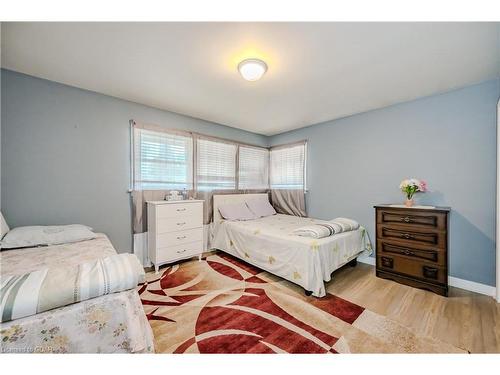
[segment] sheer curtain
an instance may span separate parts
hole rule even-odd
[[[306,179],[306,148],[307,144],[304,140],[300,142],[291,144],[277,146],[270,148],[270,179],[271,197],[272,203],[277,212],[285,214],[304,217],[307,216],[305,201]]]

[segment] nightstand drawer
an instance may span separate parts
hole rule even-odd
[[[169,262],[173,262],[188,257],[197,256],[203,252],[203,244],[202,240],[197,242],[193,242],[176,246],[170,246],[163,248],[157,248],[158,263]]]
[[[185,216],[198,216],[202,217],[203,213],[203,203],[173,203],[171,204],[159,205],[156,209],[157,219],[168,218],[175,218]]]
[[[383,225],[379,224],[377,227],[377,238],[383,240],[395,240],[400,242],[427,245],[442,249],[446,248],[446,233],[437,231],[428,231],[422,230],[416,227],[412,227],[407,229],[396,226]]]
[[[409,259],[402,256],[394,255],[390,256],[377,254],[377,269],[379,269],[419,278],[428,282],[433,282],[443,284],[447,284],[447,272],[445,267],[441,267],[437,265],[433,265],[413,259]]]
[[[157,247],[161,248],[180,245],[186,243],[203,241],[203,228],[197,228],[193,229],[179,231],[164,233],[157,235]]]
[[[397,242],[393,242],[381,240],[377,240],[377,244],[376,248],[378,254],[387,256],[398,255],[404,256],[413,259],[423,261],[432,262],[438,265],[444,266],[447,264],[446,259],[446,252],[442,249],[435,248],[431,246],[410,244],[403,245]]]
[[[158,218],[156,230],[157,234],[179,231],[188,229],[199,228],[203,226],[202,220],[202,216],[187,216],[181,215],[181,216],[170,218]]]
[[[420,212],[409,209],[407,210],[389,210],[377,210],[377,223],[382,224],[397,224],[406,227],[415,227],[423,229],[446,230],[447,224],[446,220],[448,215],[436,212]]]

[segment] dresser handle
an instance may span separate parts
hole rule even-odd
[[[177,209],[176,210],[176,211],[181,212],[182,211],[186,211],[186,208],[179,208]]]
[[[414,252],[406,249],[402,252],[406,255],[415,255]]]
[[[188,250],[185,249],[181,251],[178,251],[176,252],[180,254],[185,252]]]
[[[409,239],[413,239],[413,236],[407,233],[403,233],[401,236],[402,238]]]
[[[407,223],[411,222],[411,218],[407,216],[406,217],[402,217],[401,220],[402,221],[406,222]]]
[[[438,277],[438,269],[431,267],[427,266],[423,266],[422,268],[423,274],[424,277],[433,279],[437,279]]]
[[[388,257],[384,257],[382,255],[381,259],[382,267],[393,268],[393,259]]]
[[[183,222],[175,224],[180,226],[181,225],[185,225],[186,223],[187,222]]]
[[[187,237],[185,236],[178,236],[177,239],[179,240],[184,239]]]

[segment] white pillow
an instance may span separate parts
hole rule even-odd
[[[235,204],[227,204],[219,206],[219,211],[223,218],[227,220],[240,221],[248,220],[252,220],[257,218],[249,209],[245,203],[239,203]]]
[[[92,228],[82,225],[74,224],[72,225],[50,226],[34,226],[18,227],[13,229],[8,232],[0,243],[0,248],[5,249],[54,245],[76,242],[93,239],[96,238],[96,234],[92,232]]]
[[[264,197],[252,199],[246,202],[250,210],[258,217],[262,217],[271,216],[276,214],[275,210],[269,202],[267,198],[263,196]]]
[[[9,232],[9,228],[1,212],[0,213],[0,241],[6,233]]]

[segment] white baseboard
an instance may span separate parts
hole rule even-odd
[[[449,286],[451,286],[466,290],[485,295],[490,296],[494,298],[496,297],[496,287],[483,284],[454,277],[449,276],[448,279]],[[375,266],[376,261],[374,257],[359,257],[358,260],[359,262]]]
[[[451,286],[489,296],[495,298],[496,294],[496,287],[492,286],[462,279],[457,278],[449,276],[448,281],[449,285]]]
[[[376,257],[365,256],[363,257],[358,257],[358,261],[362,263],[364,263],[375,266],[376,261],[375,258]]]

